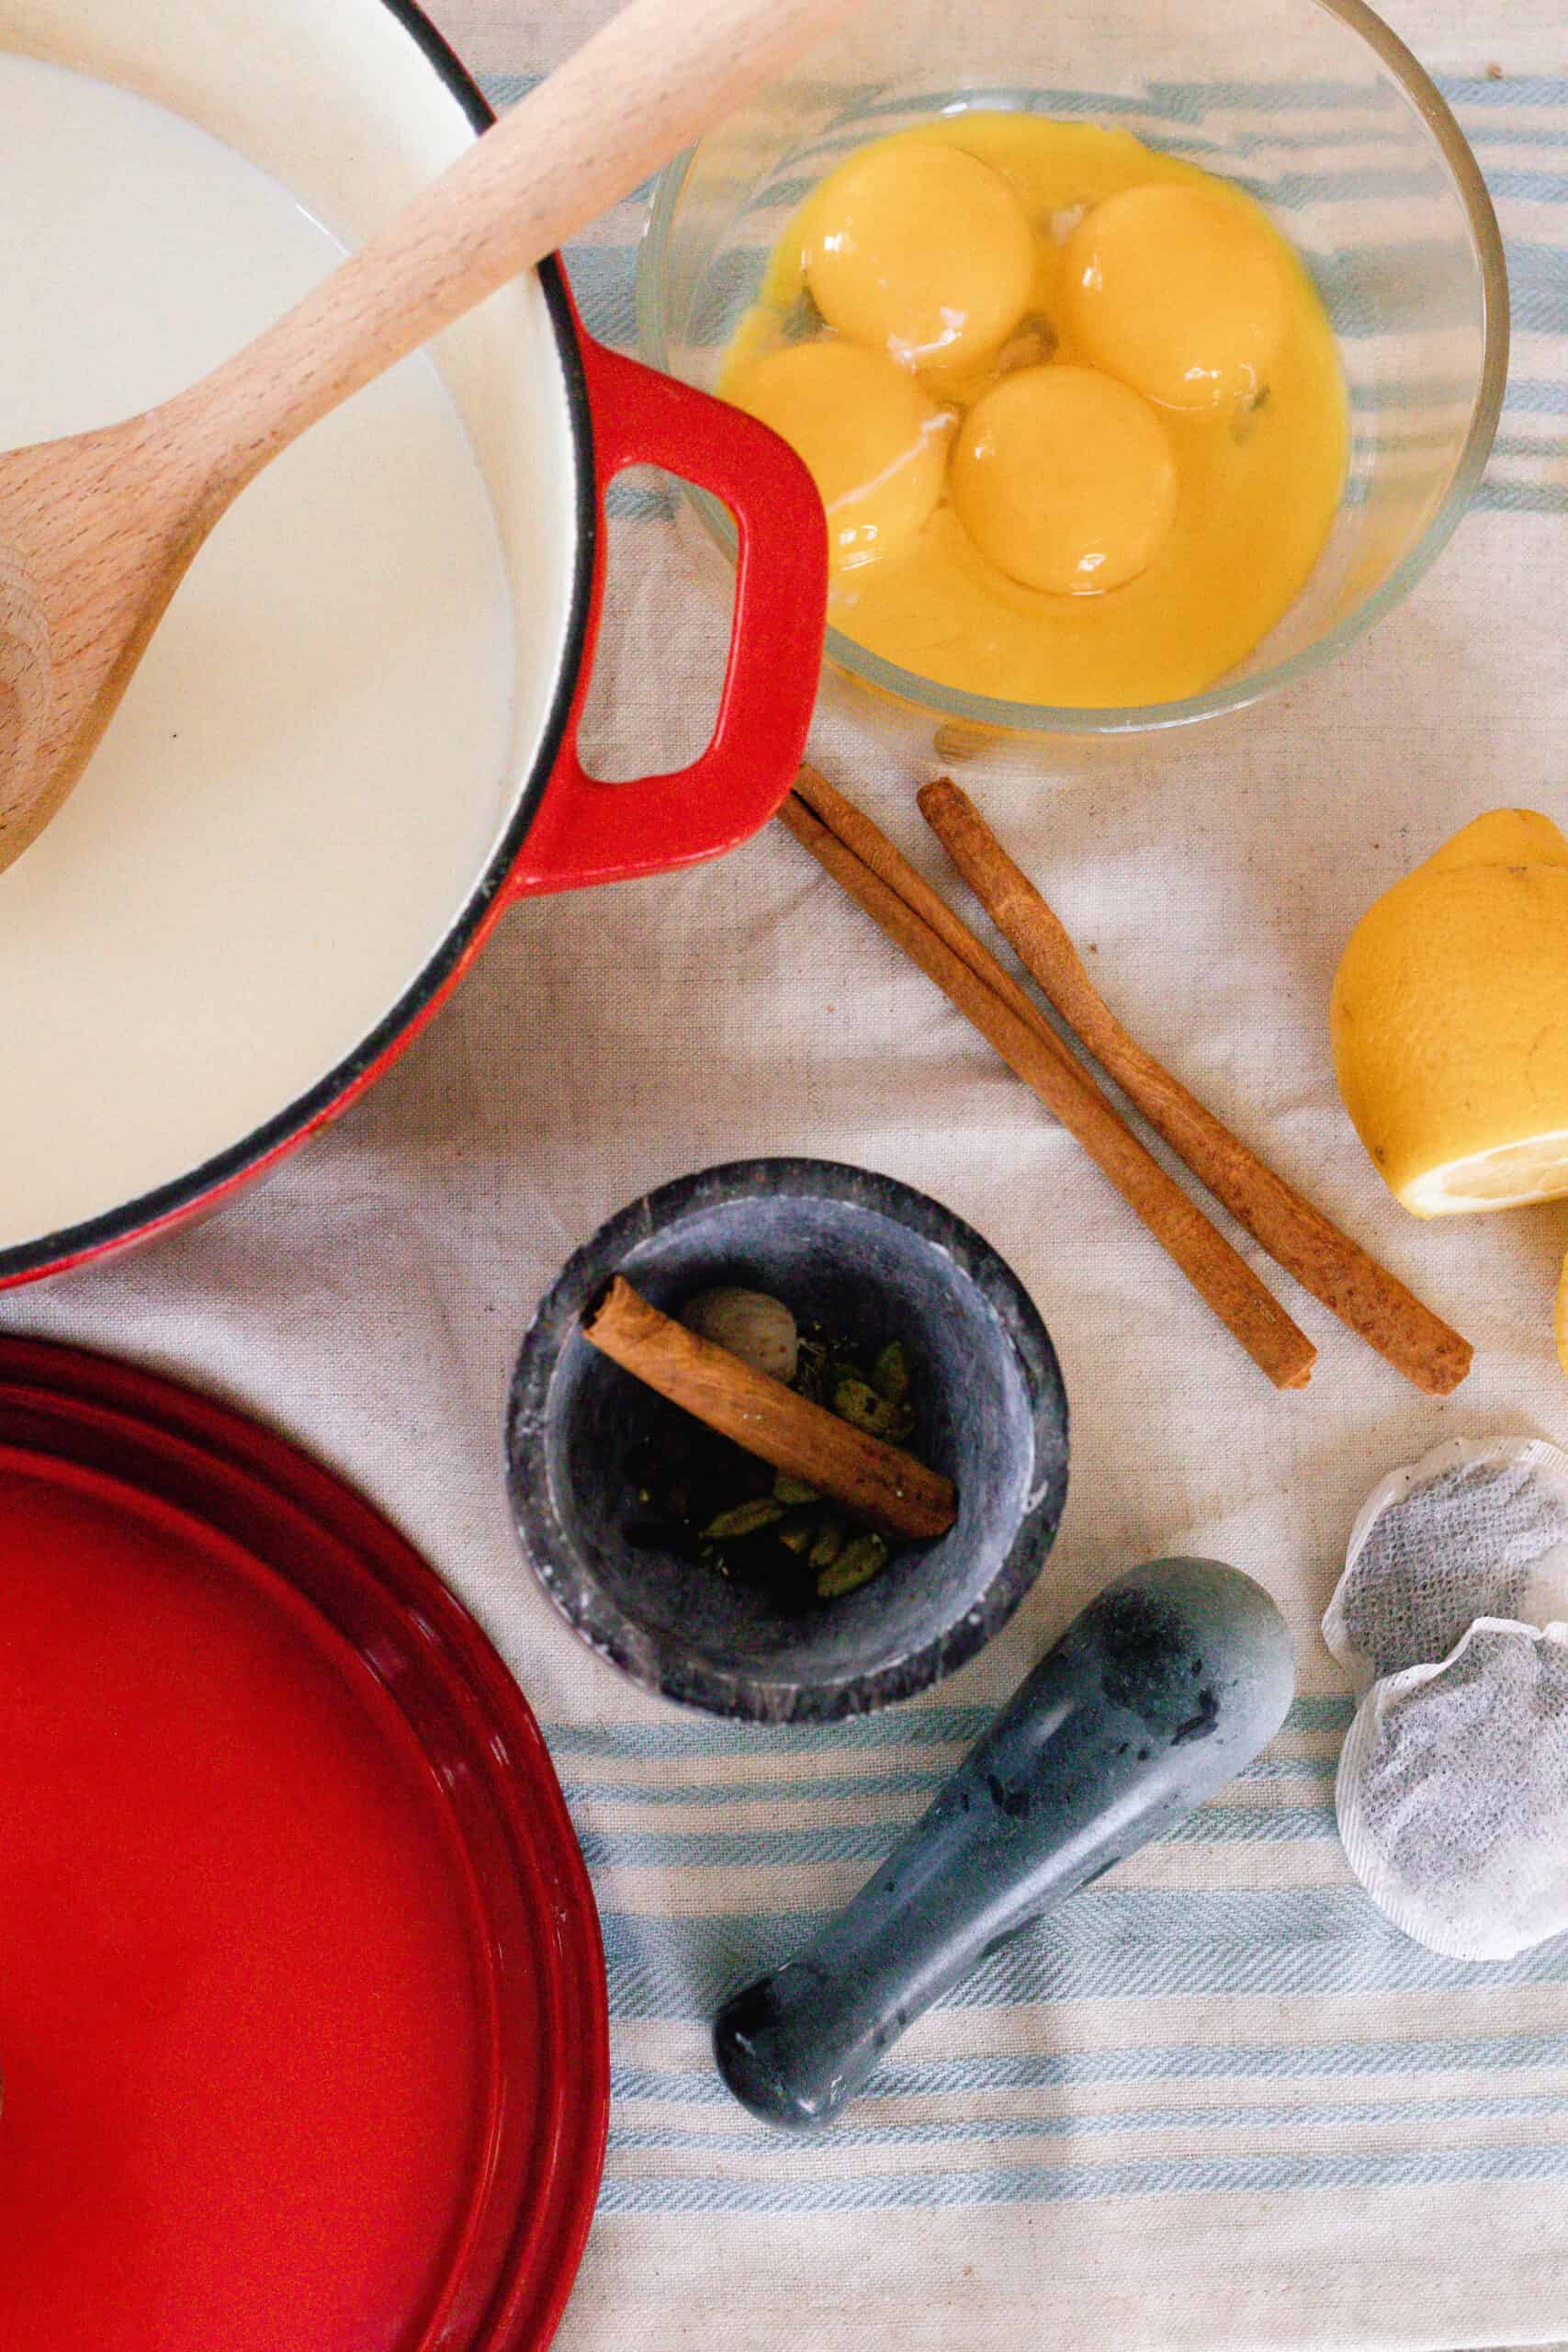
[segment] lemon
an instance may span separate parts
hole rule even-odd
[[[1568,1193],[1568,841],[1536,812],[1504,810],[1477,820],[1374,904],[1352,934],[1335,978],[1331,1014],[1335,1066],[1345,1104],[1374,1163],[1404,1206],[1421,1217],[1495,1209]]]
[[[1568,865],[1568,839],[1553,821],[1539,812],[1517,808],[1489,811],[1461,830],[1416,871],[1429,872],[1464,865]]]

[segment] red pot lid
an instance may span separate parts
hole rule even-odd
[[[570,2288],[598,2188],[608,2108],[605,1988],[597,1917],[575,1838],[537,1724],[492,1647],[432,1571],[365,1501],[274,1435],[209,1401],[134,1369],[65,1349],[0,1340],[0,2343],[66,2352],[519,2352],[547,2344]]]

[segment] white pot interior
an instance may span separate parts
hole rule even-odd
[[[99,0],[0,0],[0,48],[62,65],[131,90],[209,131],[279,181],[349,247],[363,242],[470,144],[475,133],[460,102],[384,0],[138,0],[128,9]],[[502,291],[440,338],[435,356],[479,460],[506,556],[519,645],[514,753],[522,769],[537,741],[563,654],[570,598],[574,458],[560,362],[539,282],[532,276]]]
[[[273,661],[298,752],[263,746],[284,793],[276,817],[251,801],[243,762],[236,762],[229,810],[233,854],[211,828],[228,779],[206,768],[181,786],[212,836],[191,872],[208,910],[192,942],[171,942],[182,974],[152,973],[140,941],[96,1007],[67,984],[92,940],[38,919],[42,901],[68,901],[75,853],[82,889],[110,905],[181,842],[178,805],[152,808],[147,839],[127,841],[107,868],[93,796],[99,762],[115,763],[141,723],[139,676],[96,760],[54,827],[0,879],[0,913],[16,944],[33,922],[38,934],[24,978],[0,967],[14,1019],[39,1046],[27,1068],[0,1069],[11,1135],[0,1140],[0,1272],[21,1270],[51,1236],[122,1231],[197,1174],[225,1175],[312,1110],[456,944],[534,770],[565,672],[579,550],[579,463],[566,370],[544,289],[533,276],[504,290],[443,337],[434,355],[468,443],[462,541],[424,542],[421,469],[383,421],[391,458],[355,491],[381,581],[428,554],[432,576],[400,580],[399,675],[429,652],[420,768],[400,787],[415,818],[421,788],[448,831],[425,852],[408,808],[378,835],[374,774],[337,802],[344,726],[311,774],[310,713],[288,666],[335,608],[301,555],[299,591],[259,604],[235,676]],[[0,0],[0,49],[117,85],[209,131],[281,184],[345,245],[362,241],[469,143],[475,132],[459,98],[384,0]],[[198,560],[147,659],[170,661],[186,600],[196,611],[208,563],[307,448],[302,443],[249,490]],[[450,658],[442,631],[485,564],[495,585],[493,636],[482,661]],[[222,899],[243,911],[253,888],[276,891],[263,947],[287,985],[267,987],[274,967],[260,961],[245,985],[231,967],[243,925],[223,928]],[[379,387],[316,430],[340,435],[336,451],[368,466],[353,435]],[[25,408],[6,415],[8,358],[0,356],[0,443],[38,436]],[[89,349],[96,322],[91,252],[73,287]],[[418,359],[424,425],[446,412]],[[122,1080],[95,1100],[90,1059]],[[235,210],[235,272],[246,270],[243,203]],[[81,157],[82,178],[115,168],[101,152]],[[282,1034],[293,1003],[310,1011],[299,1036]],[[207,1001],[227,984],[235,1002],[221,1021]],[[48,424],[51,433],[109,419],[91,413]],[[1,321],[0,352],[17,350],[16,322]],[[323,508],[349,489],[321,474]],[[290,856],[267,853],[291,829]]]

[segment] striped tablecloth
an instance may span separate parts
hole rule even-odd
[[[1245,734],[1193,738],[1186,762],[1053,790],[1008,782],[985,797],[1148,1043],[1468,1330],[1482,1354],[1459,1399],[1425,1403],[1309,1306],[1321,1367],[1303,1397],[1269,1393],[1074,1148],[780,836],[689,876],[536,906],[513,919],[436,1026],[350,1118],[220,1220],[122,1263],[0,1303],[0,1323],[138,1353],[267,1412],[379,1497],[492,1627],[548,1728],[604,1911],[614,2023],[615,2107],[604,2195],[562,2352],[935,2352],[1475,2347],[1568,2338],[1568,1939],[1495,1968],[1437,1960],[1388,1928],[1350,1880],[1334,1830],[1331,1773],[1349,1707],[1315,1631],[1357,1504],[1378,1475],[1450,1434],[1568,1423],[1548,1326],[1565,1222],[1557,1212],[1417,1230],[1380,1193],[1333,1097],[1323,1008],[1337,952],[1368,899],[1481,808],[1524,801],[1568,818],[1568,9],[1562,0],[1402,0],[1395,19],[1454,104],[1496,197],[1509,247],[1517,339],[1506,417],[1476,510],[1428,581],[1384,626]],[[496,1475],[504,1381],[522,1328],[560,1261],[604,1215],[652,1182],[718,1158],[797,1148],[863,1160],[931,1190],[986,1231],[1034,1290],[1061,1349],[1076,1416],[1072,1497],[1048,1575],[1007,1635],[928,1702],[819,1734],[719,1728],[639,1700],[573,1645],[518,1565]],[[818,2145],[770,2138],[726,2098],[706,2058],[706,2018],[729,1982],[781,1954],[865,1875],[1054,1632],[1116,1568],[1170,1547],[1225,1555],[1269,1582],[1297,1633],[1301,1696],[1274,1747],[1217,1800],[1000,1956],[912,2033],[840,2130]],[[619,485],[610,605],[591,735],[612,775],[688,757],[705,733],[719,656],[716,619],[690,593],[662,489]],[[604,13],[602,0],[440,0],[444,27],[503,103]],[[589,326],[629,346],[637,207],[622,208],[569,256]],[[938,873],[888,755],[829,728],[820,755]]]

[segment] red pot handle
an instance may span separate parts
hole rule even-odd
[[[743,412],[597,344],[579,330],[591,404],[595,485],[603,532],[604,497],[611,478],[634,462],[658,463],[718,495],[734,514],[739,543],[733,628],[715,731],[705,752],[687,768],[627,783],[605,784],[588,775],[578,757],[577,732],[588,684],[603,594],[603,561],[596,558],[581,665],[559,754],[510,880],[511,892],[528,895],[653,874],[710,859],[746,840],[777,811],[798,768],[815,701],[825,627],[828,539],[821,503],[807,469],[780,437]]]

